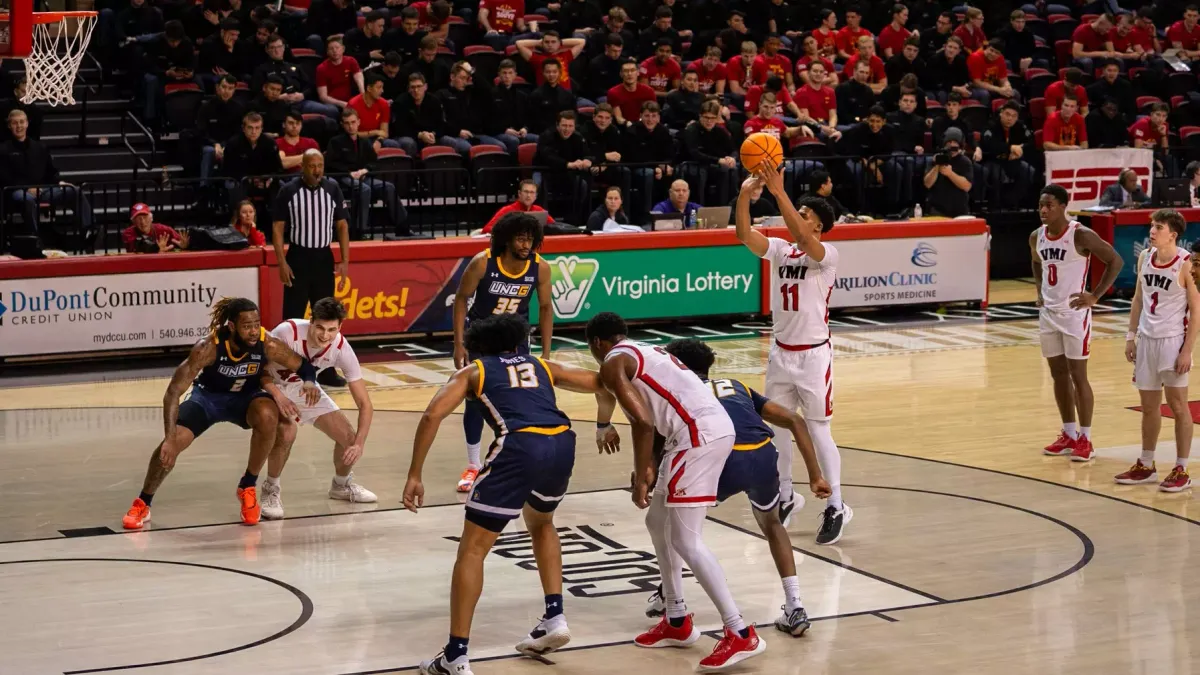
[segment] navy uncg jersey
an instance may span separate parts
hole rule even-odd
[[[522,430],[532,430],[562,432],[570,427],[569,418],[557,407],[553,379],[546,364],[538,357],[515,354],[482,357],[473,362],[479,370],[479,383],[474,395],[483,405],[487,422],[498,436]]]
[[[477,287],[471,307],[468,313],[468,319],[478,320],[494,314],[517,314],[528,320],[531,297],[537,287],[541,258],[535,253],[526,261],[521,269],[515,271],[503,269],[500,259],[488,250],[485,272]]]
[[[265,329],[260,328],[259,340],[245,352],[235,356],[235,348],[230,338],[222,341],[215,334],[211,339],[217,343],[217,357],[215,362],[203,368],[193,383],[207,391],[218,392],[254,392],[261,388],[260,377],[267,363],[264,347],[267,336]]]
[[[730,417],[735,429],[735,450],[750,450],[764,445],[773,438],[773,431],[761,416],[762,409],[769,400],[737,380],[725,379],[707,380],[715,395]]]

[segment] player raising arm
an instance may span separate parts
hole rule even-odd
[[[483,562],[504,527],[518,516],[524,515],[545,597],[545,615],[535,628],[515,648],[525,654],[542,655],[567,645],[570,635],[563,612],[561,547],[552,515],[565,496],[575,460],[576,438],[566,415],[557,406],[554,387],[598,395],[597,421],[606,428],[596,433],[601,452],[614,452],[619,449],[617,432],[609,426],[615,405],[596,373],[551,362],[517,352],[528,341],[529,324],[519,316],[505,313],[473,322],[464,336],[467,347],[481,357],[459,369],[431,400],[418,425],[403,503],[414,513],[424,504],[423,466],[442,421],[470,396],[484,402],[488,422],[498,436],[466,502],[465,522],[452,577],[450,635],[442,654],[420,664],[422,674],[459,675],[471,673],[467,649],[474,612],[483,586]]]
[[[268,363],[278,364],[296,373],[303,382],[302,389],[310,406],[319,400],[321,392],[316,383],[316,372],[310,363],[262,329],[258,307],[249,299],[225,297],[215,303],[211,313],[210,335],[193,347],[188,357],[175,371],[164,395],[164,438],[151,457],[141,492],[123,519],[124,529],[141,529],[150,519],[150,505],[156,492],[175,464],[177,456],[213,424],[227,421],[252,431],[250,453],[246,470],[237,488],[243,523],[256,524],[261,516],[256,491],[257,477],[274,443],[278,421],[278,408],[271,396],[261,387]],[[194,385],[188,398],[180,404],[180,399],[190,383]]]
[[[550,286],[551,274],[549,264],[537,254],[543,242],[543,228],[537,219],[527,213],[513,212],[502,216],[493,228],[490,248],[474,256],[462,276],[454,300],[453,319],[455,368],[462,368],[475,358],[465,346],[464,334],[469,323],[497,314],[517,314],[528,322],[531,297],[536,291],[539,307],[539,331],[542,343],[542,358],[550,359],[554,313]],[[463,425],[466,438],[468,465],[461,475],[457,488],[459,492],[468,492],[482,465],[480,454],[485,412],[477,401],[468,400],[463,417]],[[527,339],[518,349],[519,353],[530,353]]]

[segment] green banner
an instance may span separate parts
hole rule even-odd
[[[1149,247],[1149,224],[1141,226],[1135,225],[1119,225],[1114,228],[1114,249],[1122,258],[1124,264],[1114,284],[1114,288],[1131,290],[1135,288],[1138,271],[1136,267],[1137,260],[1142,251]],[[1188,222],[1184,236],[1176,244],[1185,251],[1190,251],[1192,243],[1200,239],[1200,223]]]
[[[760,306],[760,260],[744,246],[733,246],[637,250],[543,255],[551,267],[552,302],[557,322],[584,322],[599,312],[612,311],[627,319],[663,318],[758,313]],[[531,310],[531,324],[537,325],[537,306],[535,302]]]

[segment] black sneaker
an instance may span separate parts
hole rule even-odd
[[[337,373],[336,369],[330,367],[319,372],[317,376],[317,382],[322,385],[337,388],[346,386],[347,381]]]
[[[848,504],[843,503],[842,509],[839,510],[832,506],[828,506],[821,514],[818,532],[816,538],[816,544],[821,545],[831,545],[836,543],[841,539],[845,526],[852,520],[853,512]]]
[[[810,622],[805,609],[802,606],[789,612],[784,605],[782,615],[774,621],[774,626],[781,632],[786,633],[795,637],[801,637],[810,627]]]

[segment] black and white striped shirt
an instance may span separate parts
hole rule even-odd
[[[293,245],[305,248],[326,248],[331,245],[334,234],[334,226],[337,221],[348,219],[341,190],[336,181],[324,177],[316,187],[309,187],[301,177],[280,187],[273,208],[273,222],[283,221],[290,229],[290,241]]]

